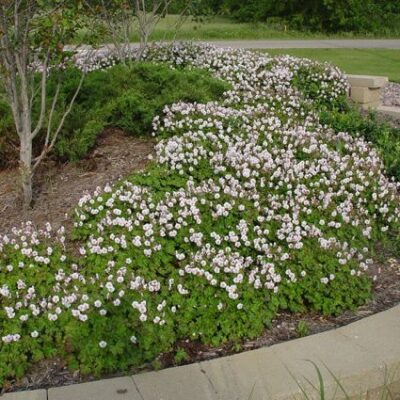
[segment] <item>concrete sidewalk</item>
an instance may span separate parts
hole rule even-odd
[[[315,395],[307,380],[318,387],[318,380],[316,370],[308,360],[314,361],[319,367],[324,377],[326,388],[326,399],[333,399],[337,385],[325,366],[338,378],[350,397],[369,400],[380,399],[385,378],[394,394],[400,394],[400,305],[386,311],[366,318],[338,329],[268,347],[214,360],[159,371],[140,374],[130,377],[112,379],[46,390],[9,394],[3,396],[3,400],[250,400],[260,400],[304,398],[293,377],[308,386],[308,395]],[[340,389],[336,393],[336,399],[345,398]]]

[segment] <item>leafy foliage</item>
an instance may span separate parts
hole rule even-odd
[[[249,0],[245,2],[238,0],[204,0],[202,5],[216,12],[223,12],[240,21],[276,21],[280,19],[282,23],[288,25],[293,29],[309,29],[317,31],[334,32],[356,32],[386,34],[399,34],[400,12],[400,1],[364,0],[286,0],[278,2],[271,0]]]
[[[302,320],[298,322],[296,329],[296,333],[297,333],[299,337],[305,337],[309,335],[310,334],[310,330],[309,326],[306,321]]]

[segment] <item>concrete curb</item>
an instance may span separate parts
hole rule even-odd
[[[131,377],[110,379],[70,386],[45,390],[7,394],[1,397],[5,400],[186,400],[236,400],[305,399],[295,380],[307,388],[307,394],[312,398],[319,398],[318,393],[312,389],[312,385],[318,386],[318,378],[315,368],[308,360],[312,360],[320,369],[325,381],[326,399],[345,398],[331,374],[338,378],[350,398],[373,400],[382,398],[382,390],[389,389],[394,393],[400,394],[400,305],[338,329],[231,356],[180,367],[171,368],[156,372],[143,373]]]

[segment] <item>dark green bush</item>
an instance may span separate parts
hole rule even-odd
[[[226,84],[213,78],[207,73],[203,71],[175,71],[164,65],[157,65],[146,63],[135,63],[129,66],[120,64],[106,71],[95,71],[88,75],[78,96],[72,112],[63,129],[62,137],[56,147],[56,152],[58,156],[74,160],[81,158],[94,146],[97,136],[105,127],[114,127],[122,129],[131,135],[148,135],[151,130],[152,119],[167,105],[178,101],[205,102],[218,99],[227,88]],[[70,70],[62,96],[66,99],[71,97],[79,79],[79,72]]]
[[[152,121],[155,116],[161,113],[166,105],[181,101],[198,102],[202,103],[219,99],[223,93],[229,86],[225,83],[211,77],[208,72],[197,70],[186,70],[176,71],[165,65],[158,65],[147,63],[134,63],[128,66],[120,64],[107,70],[90,72],[86,78],[70,114],[66,120],[54,150],[55,156],[63,160],[78,160],[85,156],[91,148],[95,145],[97,136],[107,127],[114,127],[122,129],[131,135],[150,135]],[[15,147],[18,142],[12,121],[11,112],[7,104],[0,99],[0,160],[6,160],[5,154],[10,151],[10,141]],[[78,85],[81,76],[79,70],[69,69],[61,75],[62,85],[59,96],[61,106],[56,112],[52,127],[56,126],[61,117],[61,113],[68,104]],[[49,81],[49,103],[54,94],[58,80],[61,76],[57,76]]]
[[[4,167],[16,160],[17,152],[15,146],[17,141],[17,137],[15,132],[15,128],[11,112],[7,103],[0,97],[0,168]]]
[[[201,2],[214,12],[224,13],[241,22],[249,22],[266,21],[270,18],[280,18],[284,24],[293,29],[332,32],[354,32],[366,34],[391,35],[398,35],[400,31],[400,0],[389,1],[377,0],[316,0],[312,1],[300,0],[283,0],[278,2],[273,0],[250,0],[246,1],[236,0],[206,0]]]

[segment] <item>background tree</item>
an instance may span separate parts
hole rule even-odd
[[[58,66],[65,61],[64,45],[79,26],[79,16],[82,12],[83,6],[79,0],[0,0],[0,84],[3,88],[6,99],[11,108],[14,121],[20,144],[20,158],[19,162],[24,206],[28,207],[32,201],[32,180],[34,172],[41,162],[53,148],[66,117],[69,113],[83,81],[83,76],[75,92],[54,127],[53,118],[57,105],[59,89],[62,83],[60,79],[53,98],[49,101],[48,97],[47,82],[50,73],[57,73]],[[37,156],[33,159],[33,142],[44,129],[45,133],[42,147]],[[39,109],[37,118],[33,118],[35,108]]]
[[[288,24],[293,29],[302,29],[315,31],[336,32],[354,32],[383,34],[400,33],[400,0],[283,0],[279,1],[273,0],[202,0],[202,4],[207,6],[215,13],[221,13],[243,22],[264,22],[271,18],[280,19],[284,24]]]
[[[151,35],[159,21],[169,13],[179,14],[180,18],[170,27],[170,31],[177,32],[182,24],[189,15],[193,15],[204,9],[202,0],[88,0],[87,3],[91,9],[94,17],[96,17],[104,24],[105,30],[102,35],[110,37],[113,48],[117,53],[119,60],[128,61],[132,60],[131,43],[133,34],[137,33],[139,40],[139,48],[135,55],[136,60],[141,59],[144,51],[148,44]]]

